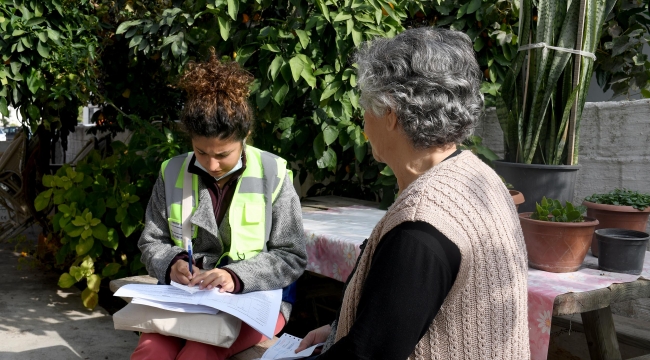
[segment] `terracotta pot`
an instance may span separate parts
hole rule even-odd
[[[598,220],[585,216],[585,221],[580,223],[568,223],[548,222],[530,219],[531,212],[519,214],[522,229],[526,245],[530,267],[541,270],[558,273],[565,272],[572,272],[578,270],[583,262],[590,245]]]
[[[642,211],[636,209],[631,206],[619,206],[615,205],[599,204],[586,201],[583,201],[583,205],[587,207],[587,216],[597,219],[600,222],[596,229],[613,228],[625,229],[645,232],[650,211],[650,206]],[[599,255],[598,242],[594,234],[591,244],[591,252],[596,258]]]
[[[525,199],[522,193],[516,190],[509,190],[509,192],[516,206],[517,210],[519,209],[519,205],[525,202]]]

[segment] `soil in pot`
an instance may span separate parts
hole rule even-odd
[[[600,204],[584,201],[582,204],[587,207],[587,216],[597,219],[600,222],[596,229],[614,228],[641,231],[645,231],[650,213],[650,206],[642,211],[636,209],[631,206],[621,206],[604,204]],[[594,233],[591,245],[591,252],[595,257],[599,257],[599,250],[597,238]]]
[[[516,190],[509,190],[509,192],[518,211],[519,207],[519,205],[523,204],[525,201],[525,199],[522,193]]]
[[[598,261],[601,270],[637,275],[642,272],[646,251],[646,247],[650,238],[649,234],[644,232],[625,229],[608,228],[596,230],[594,235],[597,239],[599,244],[600,254]]]
[[[575,271],[580,268],[588,251],[595,228],[598,224],[598,220],[588,217],[584,217],[584,222],[575,223],[549,222],[530,219],[531,212],[519,213],[519,216],[528,254],[529,266],[536,269],[558,273]]]

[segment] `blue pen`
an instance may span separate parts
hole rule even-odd
[[[188,249],[187,249],[189,256],[189,262],[188,260],[189,266],[189,270],[191,274],[193,274],[192,261],[193,261],[192,254],[192,243],[190,240],[188,243]]]

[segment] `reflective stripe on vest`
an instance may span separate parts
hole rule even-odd
[[[229,252],[224,253],[217,263],[224,257],[228,256],[235,261],[253,257],[263,250],[269,238],[271,229],[272,204],[279,193],[286,174],[287,161],[277,156],[250,146],[246,144],[246,168],[238,180],[234,195],[229,208],[229,220],[231,231],[231,243]],[[165,182],[165,195],[170,235],[176,246],[183,247],[182,238],[181,211],[183,192],[184,163],[192,158],[184,154],[168,160],[164,162],[161,168],[161,173]],[[198,186],[198,175],[192,174],[193,215],[199,203]],[[196,238],[198,232],[196,226],[192,224],[192,238]]]

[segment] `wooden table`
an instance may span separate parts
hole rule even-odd
[[[555,299],[553,310],[553,316],[580,314],[582,319],[591,359],[606,360],[617,360],[621,359],[617,336],[610,305],[614,303],[643,298],[650,298],[650,281],[641,279],[629,283],[613,284],[606,288],[586,292],[562,294]]]

